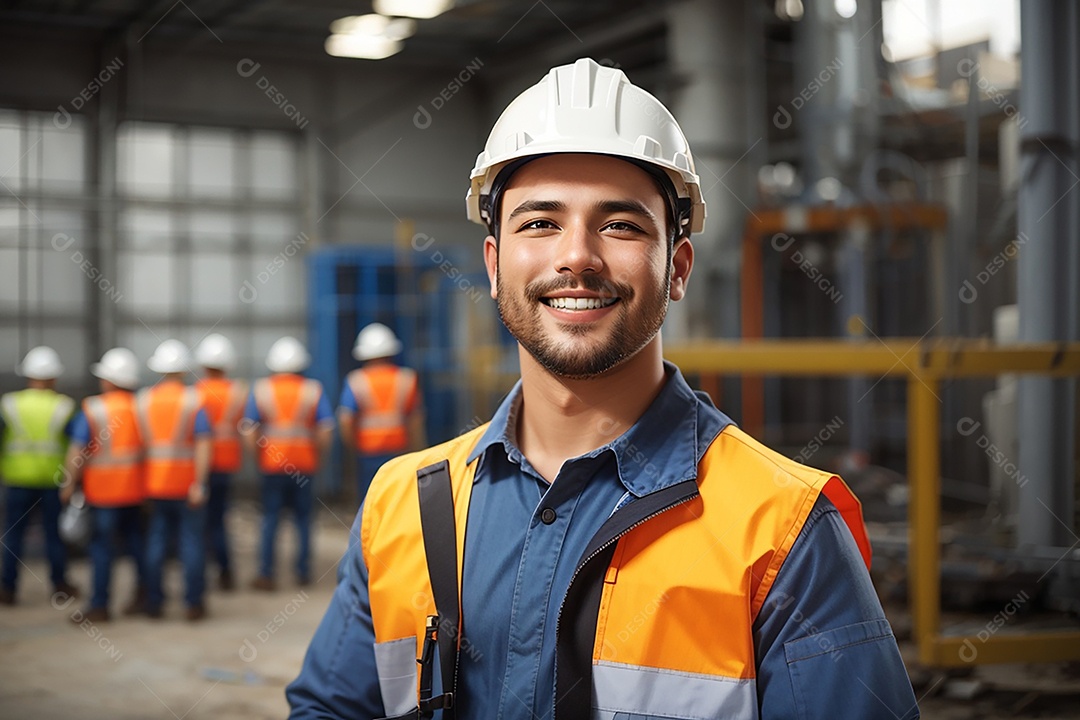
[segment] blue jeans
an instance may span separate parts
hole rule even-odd
[[[310,477],[303,475],[268,474],[264,476],[262,492],[263,516],[259,574],[263,577],[272,578],[274,574],[274,556],[276,532],[280,513],[284,506],[291,507],[299,541],[296,559],[296,571],[298,578],[305,580],[310,579],[311,529],[310,525],[314,495],[313,482]]]
[[[208,486],[209,492],[206,507],[206,540],[209,552],[221,572],[231,572],[229,541],[225,525],[225,517],[228,506],[231,482],[231,473],[214,471],[209,474]]]
[[[89,548],[89,552],[93,569],[93,587],[89,607],[96,609],[107,609],[108,605],[112,566],[117,536],[119,536],[124,552],[132,557],[135,567],[139,586],[145,586],[144,538],[140,505],[115,507],[93,507],[93,519],[94,529]]]
[[[387,453],[383,454],[368,455],[360,454],[357,455],[357,483],[358,505],[362,504],[372,480],[377,472],[383,464],[396,457],[402,453]]]
[[[178,536],[178,554],[183,566],[185,586],[185,603],[190,607],[202,604],[205,587],[205,557],[204,540],[206,507],[189,508],[185,500],[173,500],[153,499],[151,503],[152,509],[146,555],[147,607],[152,610],[160,608],[164,599],[162,584],[163,572],[169,538]]]
[[[19,566],[22,560],[24,536],[32,511],[40,506],[44,528],[46,552],[50,566],[51,578],[54,587],[66,583],[66,572],[67,556],[66,549],[59,535],[58,522],[61,507],[58,488],[43,489],[7,486],[4,536],[0,540],[3,544],[2,585],[4,589],[15,592]]]

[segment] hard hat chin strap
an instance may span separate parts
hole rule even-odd
[[[499,237],[499,220],[501,212],[501,201],[503,192],[511,176],[524,165],[532,161],[547,156],[543,154],[515,159],[499,170],[492,182],[490,192],[480,195],[479,200],[481,215],[486,221],[490,233],[497,241]]]

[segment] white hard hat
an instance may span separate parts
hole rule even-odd
[[[402,344],[391,329],[384,324],[375,322],[365,326],[357,336],[352,356],[361,361],[394,356],[402,350]]]
[[[703,231],[706,212],[698,177],[686,138],[669,110],[652,95],[631,83],[621,70],[601,65],[584,57],[573,64],[552,68],[544,78],[518,96],[503,112],[495,124],[470,176],[471,182],[466,198],[467,214],[471,221],[491,226],[493,184],[501,170],[513,161],[553,153],[589,153],[611,155],[631,161],[645,169],[659,170],[670,179],[681,206],[675,209],[683,226],[679,235]],[[501,188],[494,188],[496,197]]]
[[[309,353],[301,342],[292,336],[285,336],[274,342],[267,353],[266,366],[274,373],[297,373],[303,370],[310,364],[311,360]]]
[[[147,366],[153,371],[160,374],[179,373],[188,371],[192,363],[190,351],[181,341],[174,339],[169,339],[162,342],[156,349],[147,362]]]
[[[236,361],[236,354],[233,344],[224,336],[214,332],[203,339],[195,350],[195,357],[198,364],[203,367],[215,369],[230,370],[234,368]]]
[[[56,351],[49,346],[37,346],[30,350],[16,370],[19,375],[34,380],[49,380],[58,378],[63,372],[64,368]]]
[[[119,347],[108,350],[102,357],[100,362],[92,364],[90,369],[92,375],[126,389],[133,389],[139,385],[139,368],[137,359],[133,352],[126,348]]]

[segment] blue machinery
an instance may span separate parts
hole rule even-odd
[[[461,261],[461,255],[450,250],[426,249],[362,248],[353,246],[323,248],[308,257],[308,345],[314,360],[308,374],[322,382],[336,408],[346,374],[360,364],[350,355],[358,331],[369,323],[379,321],[394,329],[405,348],[399,360],[419,373],[425,408],[428,444],[439,443],[487,420],[499,399],[489,383],[476,383],[477,371],[496,358],[476,356],[490,353],[495,337],[501,340],[495,347],[497,355],[507,355],[501,349],[512,347],[512,340],[499,323],[485,273],[465,270],[478,264],[478,257],[469,265]],[[344,458],[340,442],[335,442],[332,458],[320,477],[320,488],[336,495],[343,491],[343,470],[353,464]]]

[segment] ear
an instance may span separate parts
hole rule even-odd
[[[694,255],[694,250],[689,238],[684,237],[676,240],[672,253],[672,271],[669,296],[672,301],[679,301],[685,296],[688,280],[692,270]]]
[[[489,279],[490,289],[490,295],[493,299],[497,299],[497,287],[498,245],[496,240],[493,236],[489,235],[485,238],[484,245],[484,261]]]

